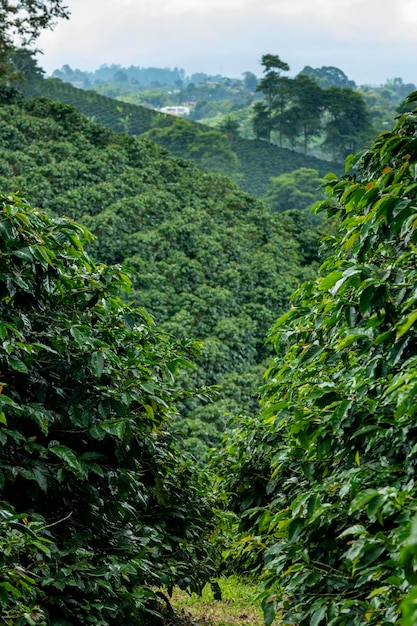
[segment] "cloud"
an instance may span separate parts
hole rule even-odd
[[[81,69],[94,69],[105,63],[165,67],[182,67],[189,73],[200,71],[236,76],[247,70],[261,74],[259,60],[267,51],[278,55],[290,64],[292,72],[298,72],[305,66],[333,65],[340,68],[358,83],[379,83],[390,77],[401,76],[408,82],[417,82],[414,61],[417,55],[416,27],[417,17],[417,2],[411,0],[325,0],[67,0],[72,14],[70,20],[60,22],[53,32],[44,33],[39,42],[45,53],[40,62],[49,72],[65,63]]]

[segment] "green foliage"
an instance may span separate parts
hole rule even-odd
[[[304,75],[309,77],[318,83],[322,88],[327,89],[331,87],[346,87],[355,89],[356,85],[353,80],[349,80],[345,73],[339,68],[332,66],[323,66],[319,68],[313,68],[310,66],[305,66],[298,75]]]
[[[1,618],[3,624],[14,624],[18,626],[28,624],[45,623],[45,614],[37,603],[36,582],[37,572],[24,565],[32,560],[42,562],[51,555],[52,542],[43,536],[45,532],[43,519],[36,515],[30,522],[25,514],[17,514],[6,504],[2,502],[0,512],[0,572],[0,596]]]
[[[329,222],[313,214],[310,208],[316,203],[324,198],[324,179],[320,178],[317,170],[306,168],[300,168],[291,172],[271,178],[269,187],[264,199],[272,211],[285,212],[282,219],[286,229],[299,244],[302,265],[316,266],[319,260],[320,239],[325,234],[329,234],[331,227]]]
[[[302,167],[310,167],[318,170],[323,177],[330,169],[338,173],[342,173],[342,166],[308,156],[259,141],[251,141],[235,135],[231,138],[229,133],[230,147],[226,144],[224,137],[219,134],[212,135],[208,128],[186,120],[180,120],[147,108],[114,100],[92,91],[85,91],[56,79],[47,79],[27,83],[24,90],[25,94],[29,96],[47,97],[54,101],[73,106],[84,115],[116,132],[126,132],[126,126],[124,122],[128,119],[127,133],[134,135],[140,135],[155,128],[152,138],[158,142],[161,137],[161,143],[179,156],[186,156],[181,150],[186,150],[186,155],[207,171],[231,172],[242,190],[260,196],[264,195],[270,177]],[[216,145],[220,151],[222,158],[219,163],[216,159]],[[192,138],[198,139],[198,145],[194,150],[191,142]],[[174,138],[169,137],[171,124],[174,131]],[[180,130],[184,131],[184,139],[180,135]],[[239,175],[235,177],[238,167]],[[210,145],[213,140],[215,145]]]
[[[86,91],[74,87],[70,84],[55,78],[50,78],[31,82],[25,85],[24,92],[29,98],[44,97],[60,103],[76,107],[79,112],[98,123],[103,125],[116,132],[125,132],[123,120],[129,117],[129,133],[134,135],[143,133],[156,124],[170,123],[171,118],[156,111],[115,100],[90,90]]]
[[[236,136],[232,141],[232,147],[238,156],[241,176],[238,182],[243,191],[262,197],[266,194],[271,178],[279,176],[302,168],[313,169],[319,172],[320,177],[325,176],[329,170],[337,174],[343,174],[343,166],[335,162],[326,161],[309,155],[305,155],[295,151],[279,147],[260,140],[247,140]]]
[[[192,160],[203,170],[225,174],[233,178],[238,172],[238,159],[231,147],[226,133],[230,133],[230,123],[224,133],[219,132],[197,124],[192,124],[180,118],[175,118],[171,125],[163,128],[153,128],[143,135],[163,146],[175,155],[183,158]]]
[[[360,93],[356,92],[349,88],[345,88],[331,87],[325,94],[325,102],[326,112],[329,118],[326,123],[325,134],[325,139],[322,145],[329,150],[335,160],[346,157],[351,153],[355,152],[362,148],[366,143],[374,134],[370,121],[365,102]]]
[[[292,97],[292,105],[289,111],[285,115],[286,125],[283,129],[286,135],[295,146],[298,142],[302,147],[304,154],[307,154],[308,149],[312,139],[320,136],[322,132],[322,123],[323,99],[322,89],[309,77],[299,74],[293,81],[291,85]]]
[[[219,123],[218,127],[222,132],[226,133],[229,140],[238,135],[239,135],[239,123],[235,117],[231,113]]]
[[[319,177],[318,171],[310,168],[300,168],[271,179],[269,187],[265,196],[265,200],[270,207],[272,211],[282,212],[281,211],[305,209],[311,207],[314,203],[323,198],[323,193],[321,189],[323,186],[323,179]]]
[[[53,25],[56,18],[68,18],[68,9],[63,4],[62,0],[43,0],[35,2],[28,0],[21,0],[15,1],[3,0],[1,8],[1,39],[4,41],[10,41],[13,37],[17,35],[25,41],[32,41],[37,38],[42,30]]]
[[[265,99],[265,103],[256,103],[254,108],[255,112],[254,119],[254,129],[258,139],[264,138],[267,142],[271,142],[271,132],[277,128],[280,132],[280,146],[282,146],[282,130],[283,120],[282,115],[288,96],[288,89],[289,79],[281,76],[281,72],[290,70],[289,65],[281,60],[278,55],[264,54],[261,59],[264,75],[260,80],[255,90],[264,94]]]
[[[45,28],[53,26],[57,18],[68,18],[68,8],[63,5],[63,0],[2,0],[0,10],[0,84],[8,85],[11,80],[20,79],[20,72],[16,72],[16,66],[13,62],[13,58],[16,53],[15,45],[18,41],[25,46],[33,43]]]
[[[281,146],[286,145],[293,147],[300,143],[305,155],[311,142],[316,141],[324,134],[324,139],[320,144],[320,150],[336,161],[342,160],[350,153],[360,149],[373,134],[366,105],[362,95],[350,87],[331,86],[323,89],[315,79],[315,70],[307,68],[293,79],[281,76],[280,71],[288,69],[288,65],[281,62],[279,58],[272,55],[264,55],[264,76],[259,82],[257,90],[264,94],[264,100],[255,103],[253,119],[254,131],[258,139],[263,139],[269,142],[273,141]],[[338,68],[326,68],[333,71]],[[335,72],[330,72],[334,77]]]
[[[33,204],[54,215],[65,215],[81,221],[98,238],[87,245],[94,257],[109,264],[123,263],[132,269],[132,300],[149,310],[164,330],[179,338],[197,337],[204,343],[196,368],[180,374],[191,388],[221,385],[221,392],[212,403],[203,405],[195,399],[186,399],[183,418],[174,421],[185,438],[191,439],[189,447],[200,457],[201,445],[196,445],[196,436],[205,433],[202,439],[204,446],[218,444],[231,414],[255,411],[258,405],[258,389],[270,350],[263,341],[276,316],[288,306],[288,296],[301,281],[313,274],[305,264],[305,240],[298,244],[291,235],[304,229],[300,221],[296,229],[290,219],[271,213],[260,201],[243,193],[225,177],[205,174],[188,161],[174,158],[156,144],[124,134],[118,135],[86,119],[71,107],[39,98],[25,103],[24,107],[4,106],[0,108],[1,147],[0,184],[9,193],[23,188]]]
[[[146,611],[151,619],[155,587],[170,589],[174,584],[197,592],[214,573],[209,539],[213,524],[213,497],[208,494],[208,476],[198,474],[189,459],[179,451],[168,425],[178,403],[193,394],[176,382],[176,373],[198,353],[198,346],[186,340],[175,342],[156,328],[146,311],[122,302],[119,293],[130,288],[130,281],[120,268],[94,263],[82,248],[92,237],[83,227],[66,218],[50,219],[16,196],[0,196],[0,339],[0,497],[3,503],[0,519],[2,526],[0,584],[1,613],[7,624],[35,624],[45,618],[50,625],[65,622],[71,624],[141,624]]]
[[[401,623],[411,625],[415,620],[416,551],[415,546],[417,495],[415,479],[416,449],[416,265],[417,111],[402,116],[393,130],[379,136],[368,150],[346,163],[347,170],[356,172],[339,179],[330,175],[327,182],[328,199],[320,206],[331,216],[339,216],[340,229],[327,243],[328,256],[317,281],[305,283],[294,295],[292,307],[279,319],[270,337],[277,351],[269,369],[263,393],[263,414],[260,423],[253,420],[229,446],[224,474],[230,469],[233,510],[240,511],[242,532],[253,526],[248,537],[240,542],[240,559],[246,559],[245,567],[260,563],[260,553],[265,555],[264,577],[267,589],[264,605],[266,624],[270,623],[276,611],[282,612],[282,624],[352,626]],[[262,477],[259,485],[250,477]]]

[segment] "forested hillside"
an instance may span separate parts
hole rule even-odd
[[[339,163],[332,163],[257,140],[249,140],[236,136],[230,137],[227,133],[187,120],[177,119],[154,110],[105,97],[93,91],[78,89],[57,79],[34,78],[26,82],[25,93],[30,97],[43,96],[59,102],[73,106],[87,117],[115,131],[135,135],[140,135],[148,131],[151,139],[164,146],[177,156],[193,160],[198,166],[206,171],[222,172],[232,176],[243,190],[258,196],[264,196],[271,177],[303,167],[309,167],[317,170],[323,177],[329,170],[338,173],[342,172],[343,166]]]
[[[88,248],[97,260],[111,264],[124,263],[131,269],[133,285],[131,295],[136,304],[149,310],[161,328],[182,339],[196,338],[203,342],[203,350],[196,369],[185,376],[184,383],[194,387],[220,386],[215,401],[202,406],[200,401],[190,400],[184,410],[188,420],[182,420],[179,427],[187,439],[193,438],[194,452],[199,456],[203,440],[207,445],[218,443],[230,415],[257,409],[257,389],[269,350],[264,344],[266,333],[278,315],[286,309],[289,295],[302,280],[312,275],[318,244],[310,224],[304,222],[305,238],[293,217],[273,214],[253,196],[246,195],[225,177],[204,174],[188,161],[177,159],[153,143],[113,132],[92,122],[70,107],[43,99],[35,99],[19,104],[2,106],[0,110],[1,139],[0,186],[7,193],[22,191],[31,203],[52,215],[69,216],[87,226],[98,237]],[[308,238],[311,243],[307,260],[304,245]]]

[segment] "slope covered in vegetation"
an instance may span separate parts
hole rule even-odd
[[[220,385],[221,390],[216,402],[197,407],[193,401],[188,402],[187,415],[193,414],[193,422],[181,421],[181,428],[189,439],[196,430],[209,444],[217,441],[230,413],[249,411],[257,406],[256,393],[269,349],[263,345],[267,330],[287,306],[289,293],[313,270],[304,264],[302,247],[291,234],[299,227],[292,219],[272,214],[260,201],[243,193],[226,178],[202,173],[191,162],[174,158],[156,144],[123,134],[117,135],[85,118],[73,108],[43,99],[37,99],[18,105],[5,105],[0,108],[1,143],[0,186],[8,193],[22,190],[33,205],[58,216],[65,215],[81,221],[98,237],[88,248],[96,259],[110,264],[123,262],[131,268],[133,284],[131,295],[136,303],[147,308],[163,328],[178,338],[198,338],[204,343],[197,369],[188,373],[189,384],[202,387]]]
[[[193,160],[199,167],[209,172],[214,171],[233,175],[242,190],[261,197],[266,191],[270,177],[304,167],[315,169],[323,176],[330,170],[341,174],[341,164],[335,164],[263,142],[235,137],[228,138],[226,134],[192,121],[179,119],[147,108],[130,104],[100,95],[93,91],[78,89],[57,79],[38,79],[27,82],[25,92],[29,97],[43,96],[55,101],[71,105],[91,119],[117,132],[123,132],[134,135],[140,135],[148,131],[151,139],[164,146],[177,156]]]

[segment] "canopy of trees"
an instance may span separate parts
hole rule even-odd
[[[88,248],[94,257],[109,264],[124,263],[134,271],[131,296],[139,304],[146,307],[165,330],[180,338],[196,337],[204,343],[196,369],[187,373],[191,388],[221,385],[221,393],[215,402],[203,406],[190,399],[184,412],[193,421],[181,420],[179,425],[187,438],[194,437],[196,428],[207,444],[218,442],[230,414],[256,409],[263,362],[270,349],[263,344],[267,331],[288,304],[288,296],[301,281],[310,276],[312,270],[305,265],[303,243],[293,238],[294,224],[269,211],[260,201],[241,192],[227,178],[204,174],[190,162],[174,158],[156,144],[123,134],[117,135],[83,117],[73,108],[39,99],[19,105],[0,107],[0,118],[2,157],[0,161],[0,184],[8,193],[23,189],[34,205],[56,215],[65,215],[81,221],[98,237]],[[193,443],[194,452],[200,455],[198,440]]]
[[[339,87],[343,87],[356,88],[356,85],[354,81],[349,79],[341,69],[333,66],[323,66],[320,68],[313,68],[310,66],[305,66],[300,73],[301,75],[305,75],[316,81],[322,88]]]
[[[306,154],[313,137],[317,140],[324,136],[320,147],[332,155],[333,160],[343,160],[349,153],[357,151],[365,145],[366,140],[374,135],[364,101],[361,95],[350,87],[340,85],[343,81],[336,81],[322,88],[312,72],[303,72],[293,79],[281,76],[281,71],[287,71],[290,67],[274,55],[263,55],[264,76],[259,82],[256,90],[264,94],[264,100],[254,103],[253,127],[257,138],[271,142],[274,134],[274,141],[283,147],[285,139],[294,147],[300,144]],[[332,76],[338,72],[329,72]]]

